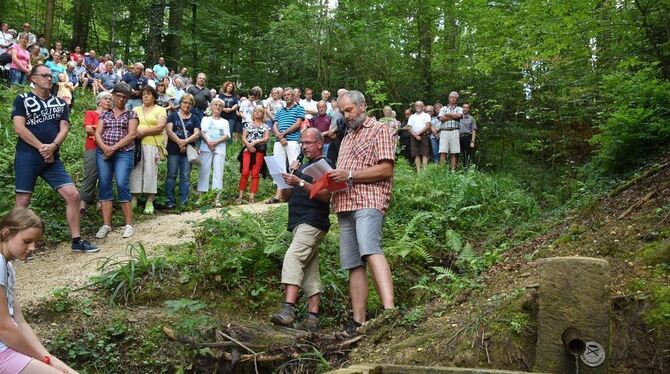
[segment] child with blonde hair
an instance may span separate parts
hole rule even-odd
[[[70,82],[68,77],[66,73],[61,73],[58,75],[59,79],[58,86],[57,97],[63,100],[71,107],[74,89],[74,85]]]
[[[12,374],[51,373],[67,373],[71,374],[76,372],[56,357],[50,355],[46,348],[42,345],[32,329],[25,320],[18,302],[15,298],[15,272],[11,262],[16,259],[25,260],[35,249],[36,244],[42,236],[44,231],[44,223],[41,218],[28,208],[16,208],[0,220],[0,369],[0,373]]]

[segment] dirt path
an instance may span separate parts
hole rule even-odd
[[[135,226],[136,233],[132,238],[126,239],[121,238],[122,227],[117,227],[103,240],[93,240],[101,248],[100,252],[93,254],[80,254],[71,252],[69,243],[62,243],[55,249],[37,253],[32,260],[25,262],[15,262],[17,277],[17,291],[19,299],[23,305],[33,304],[51,295],[54,289],[65,287],[73,289],[84,285],[92,275],[96,275],[96,268],[99,260],[112,256],[116,258],[128,257],[127,244],[141,242],[148,253],[154,253],[158,246],[173,245],[192,242],[194,237],[193,222],[216,217],[220,214],[220,209],[211,209],[202,214],[198,211],[175,214],[160,215],[153,219],[142,222]],[[262,203],[236,206],[231,209],[231,213],[243,211],[254,213],[262,213],[277,205],[266,205]]]

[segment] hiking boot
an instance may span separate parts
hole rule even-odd
[[[133,236],[135,232],[133,226],[129,225],[126,225],[124,228],[122,235],[123,238],[129,238]]]
[[[393,324],[401,319],[401,314],[397,308],[387,308],[383,312],[373,319],[369,320],[357,329],[357,333],[363,335],[379,329],[383,326],[389,324]]]
[[[88,241],[86,240],[79,240],[81,241],[77,244],[72,244],[72,252],[81,253],[95,253],[99,251],[99,248]]]
[[[147,214],[154,214],[154,206],[152,201],[147,201],[145,206],[144,213]]]
[[[313,315],[308,313],[307,317],[302,321],[299,327],[300,330],[305,330],[311,333],[317,333],[319,329],[319,318]]]
[[[108,225],[102,225],[99,229],[95,235],[96,238],[101,239],[105,238],[108,233],[112,231],[112,228]]]
[[[351,337],[353,337],[357,335],[358,330],[362,325],[354,320],[353,318],[345,327],[344,330],[345,334]]]
[[[295,318],[295,306],[284,304],[282,308],[278,313],[274,314],[271,318],[271,322],[276,325],[283,326],[291,326]]]

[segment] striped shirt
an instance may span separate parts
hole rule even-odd
[[[294,105],[289,108],[284,107],[275,113],[275,120],[277,123],[277,127],[280,132],[284,132],[293,125],[294,125],[299,118],[303,120],[305,119],[305,112],[303,107],[299,105]],[[301,131],[297,130],[283,137],[288,141],[300,141],[300,132]]]
[[[337,163],[337,169],[352,170],[362,170],[377,165],[383,160],[389,160],[393,162],[395,157],[395,143],[392,129],[388,126],[378,122],[373,117],[368,117],[362,125],[355,131],[349,131],[342,140]],[[352,211],[368,208],[379,209],[383,214],[387,211],[390,202],[392,183],[392,176],[386,179],[370,183],[359,183],[355,180],[351,188],[335,193],[332,200],[333,211],[337,213]]]
[[[113,110],[111,110],[101,114],[100,117],[103,127],[101,136],[102,140],[105,145],[112,146],[118,142],[128,134],[129,128],[129,121],[133,119],[137,120],[138,118],[136,111],[125,111],[115,118]],[[134,142],[131,142],[120,150],[122,151],[134,150]]]

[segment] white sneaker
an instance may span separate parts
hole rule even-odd
[[[129,238],[133,236],[135,232],[133,227],[130,225],[126,225],[124,228],[122,236],[124,238]]]
[[[95,236],[96,238],[101,239],[105,238],[108,233],[112,231],[112,229],[110,226],[106,225],[102,225],[97,232]]]

